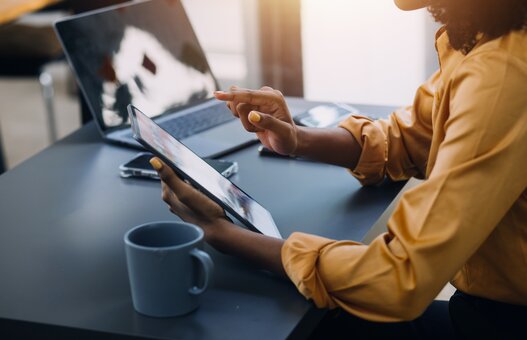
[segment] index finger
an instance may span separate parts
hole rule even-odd
[[[218,91],[214,92],[214,96],[219,100],[226,101],[234,101],[258,106],[276,102],[277,98],[275,93],[269,91],[253,90],[245,90],[236,90],[227,92],[223,91]]]

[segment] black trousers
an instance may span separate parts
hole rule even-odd
[[[342,310],[338,309],[329,312],[311,336],[310,340],[327,339],[527,339],[527,307],[507,304],[476,297],[457,291],[449,301],[434,301],[420,317],[410,322],[386,323],[370,322],[354,316]]]

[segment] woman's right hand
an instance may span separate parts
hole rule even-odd
[[[259,90],[244,89],[232,86],[228,92],[218,91],[214,93],[215,97],[219,100],[226,101],[229,108],[237,118],[239,117],[245,129],[250,132],[255,132],[261,143],[268,148],[282,155],[294,155],[298,146],[298,130],[292,119],[284,97],[280,91],[267,87],[263,87]]]

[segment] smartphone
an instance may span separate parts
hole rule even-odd
[[[269,149],[263,145],[262,145],[258,147],[258,152],[260,156],[274,157],[277,158],[294,159],[297,158],[292,156],[279,154]]]
[[[125,178],[134,177],[139,177],[159,180],[159,177],[157,173],[152,167],[149,161],[155,155],[145,152],[143,152],[138,154],[132,159],[119,167],[121,177]],[[228,178],[238,172],[238,163],[223,160],[207,159],[203,159],[211,166],[225,177]]]
[[[360,114],[360,111],[354,107],[347,104],[337,103],[331,103],[329,104],[325,104],[314,107],[294,117],[293,119],[296,124],[303,126],[321,128],[336,127],[341,122],[353,114]]]

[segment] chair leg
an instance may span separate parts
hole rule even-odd
[[[0,175],[4,173],[6,170],[3,158],[2,156],[4,155],[0,155]]]
[[[7,170],[6,167],[4,157],[4,152],[2,142],[2,138],[0,134],[0,175],[3,173]]]
[[[57,139],[56,121],[55,116],[54,99],[53,77],[48,71],[42,71],[39,76],[39,83],[40,83],[46,111],[49,136],[50,143],[54,143]]]

